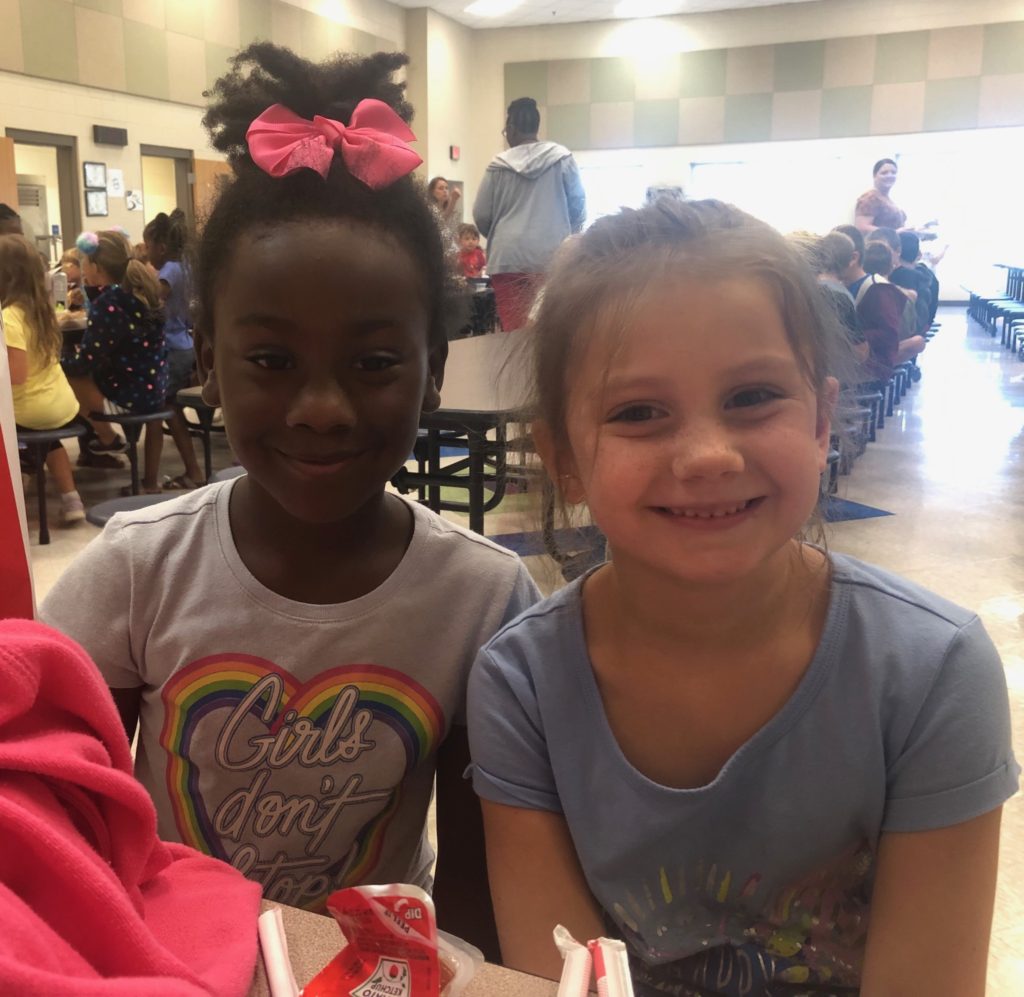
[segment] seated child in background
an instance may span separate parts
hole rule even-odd
[[[65,275],[68,283],[67,308],[65,315],[72,313],[79,313],[84,309],[86,302],[85,295],[82,285],[82,278],[80,266],[81,255],[77,248],[73,248],[64,252],[60,261],[60,268]]]
[[[76,243],[82,255],[81,269],[90,301],[87,330],[75,352],[61,361],[84,413],[109,411],[109,406],[137,413],[155,412],[163,406],[167,384],[167,369],[159,290],[155,277],[145,265],[134,258],[128,240],[121,231],[111,230],[82,233]],[[87,444],[92,453],[120,453],[128,449],[124,440],[107,422],[92,422],[96,435]]]
[[[475,225],[468,223],[459,224],[458,233],[460,252],[459,258],[463,276],[467,278],[479,278],[483,276],[486,263],[486,256],[484,250],[480,248],[480,234]]]
[[[896,287],[888,279],[894,268],[893,254],[886,242],[868,242],[865,249],[864,266],[869,278],[859,288],[856,299],[858,318],[871,348],[872,358],[876,363],[875,377],[886,380],[891,374],[891,368],[921,353],[927,344],[923,336],[916,334],[916,310],[905,289]],[[882,339],[886,344],[884,348],[879,345]]]
[[[46,288],[46,271],[39,253],[22,235],[0,235],[0,301],[3,305],[1,325],[7,348],[15,418],[18,427],[33,430],[58,429],[79,419],[79,403],[60,365],[62,334]],[[84,506],[76,487],[68,454],[59,440],[52,444],[45,463],[60,490],[63,523],[81,522],[85,516]]]
[[[800,539],[818,501],[837,393],[831,353],[841,336],[808,267],[775,231],[725,204],[668,200],[599,220],[557,256],[534,326],[535,442],[561,500],[585,505],[608,541],[610,561],[522,615],[483,648],[470,679],[469,710],[474,782],[483,803],[492,891],[504,961],[514,968],[556,979],[562,966],[550,932],[560,922],[581,940],[612,932],[627,942],[637,995],[918,994],[982,997],[996,880],[1000,811],[1018,784],[1004,668],[978,617],[911,582]]]
[[[842,275],[848,272],[856,257],[856,251],[853,241],[843,233],[832,231],[822,237],[802,233],[789,237],[816,274],[818,282],[827,295],[844,331],[855,361],[862,363],[868,358],[869,348],[859,324],[853,297],[847,288]]]
[[[924,334],[930,327],[934,313],[932,280],[925,274],[916,269],[916,264],[921,258],[919,237],[912,232],[900,232],[898,236],[899,248],[895,255],[895,266],[889,278],[892,283],[903,288],[913,290],[915,294],[916,333]]]
[[[442,239],[421,185],[410,175],[420,160],[409,144],[412,109],[391,76],[409,61],[400,53],[335,58],[317,66],[267,42],[235,55],[233,70],[215,86],[206,119],[214,146],[227,155],[235,176],[219,195],[200,236],[195,269],[197,359],[205,402],[222,408],[228,440],[248,474],[115,519],[69,568],[42,605],[42,618],[88,649],[113,691],[130,736],[139,733],[136,773],[156,801],[159,834],[221,857],[261,883],[268,899],[321,910],[332,890],[356,884],[406,882],[430,889],[433,858],[426,823],[436,773],[438,856],[434,894],[441,926],[474,941],[496,957],[479,807],[463,774],[469,761],[464,698],[468,674],[478,648],[537,598],[536,588],[516,555],[385,489],[414,446],[421,414],[439,406],[449,327],[461,292],[446,262]],[[311,119],[320,114],[343,128],[369,110],[392,138],[367,159],[337,141],[316,168],[280,162],[280,130],[320,135]],[[325,307],[325,288],[342,307]]]
[[[187,227],[184,213],[177,208],[169,215],[161,212],[147,224],[144,230],[144,243],[149,261],[157,272],[164,317],[164,338],[167,350],[168,378],[166,404],[174,413],[168,424],[173,440],[185,467],[184,473],[175,477],[165,477],[161,486],[157,476],[163,443],[163,425],[150,424],[146,430],[146,476],[142,484],[147,491],[174,490],[188,490],[206,483],[197,461],[187,421],[176,400],[179,391],[193,384],[195,360],[189,304],[191,296],[189,272],[184,261],[187,239]]]

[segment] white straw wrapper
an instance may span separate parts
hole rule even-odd
[[[634,997],[626,947],[623,941],[601,937],[588,943],[588,947],[593,957],[597,988],[599,997]]]
[[[576,941],[564,926],[558,925],[553,931],[554,940],[563,958],[564,962],[557,997],[585,997],[589,993],[591,976],[591,955],[586,946]]]
[[[258,917],[258,931],[267,978],[271,997],[298,997],[299,991],[290,962],[281,909],[275,906]]]

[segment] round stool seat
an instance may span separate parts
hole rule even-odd
[[[95,421],[119,423],[123,426],[141,425],[153,421],[164,421],[172,418],[173,414],[171,410],[164,409],[153,412],[147,413],[105,413],[91,412],[89,418]]]
[[[20,446],[26,447],[34,445],[40,445],[51,444],[62,439],[80,437],[88,433],[88,426],[83,423],[73,423],[65,426],[53,429],[40,430],[18,429],[17,436]]]
[[[96,504],[87,510],[86,518],[89,523],[103,527],[116,513],[134,511],[156,505],[180,496],[181,492],[167,492],[165,493],[133,495],[109,500]]]

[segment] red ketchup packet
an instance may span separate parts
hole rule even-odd
[[[442,987],[434,906],[428,894],[415,886],[397,884],[388,886],[363,886],[337,891],[328,898],[327,907],[340,926],[348,945],[302,990],[302,997],[439,997]]]

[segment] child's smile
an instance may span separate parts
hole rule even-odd
[[[408,254],[380,232],[355,223],[292,223],[244,232],[221,282],[216,307],[212,382],[222,404],[229,438],[251,482],[292,516],[303,521],[324,523],[343,520],[377,497],[410,453],[424,405],[436,405],[441,360],[429,351],[422,279]]]
[[[586,500],[597,522],[607,535],[616,563],[631,561],[689,582],[704,583],[741,577],[768,561],[802,528],[815,506],[828,445],[829,424],[791,346],[770,289],[755,280],[694,281],[666,279],[660,289],[639,302],[621,339],[613,332],[599,332],[585,353],[570,397],[568,427],[572,458],[568,498]]]

